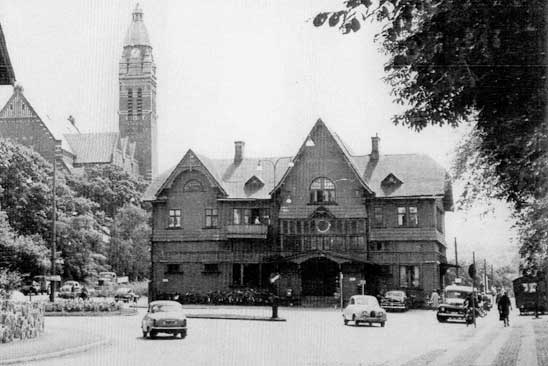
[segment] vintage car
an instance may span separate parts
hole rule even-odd
[[[19,290],[20,290],[20,292],[27,296],[30,295],[36,295],[41,291],[40,284],[37,282],[33,280],[28,280],[23,283],[23,284]]]
[[[459,320],[465,320],[466,310],[465,305],[465,301],[469,295],[473,293],[473,288],[469,286],[452,285],[445,287],[443,300],[438,307],[437,316],[437,320],[440,322],[445,322],[450,319]]]
[[[187,334],[187,320],[182,305],[175,301],[160,300],[162,301],[154,301],[149,304],[148,311],[142,321],[142,329],[143,339],[150,335],[150,338],[155,338],[158,333],[167,333],[176,336],[180,334],[181,338],[185,338]]]
[[[405,291],[399,290],[392,290],[387,292],[381,301],[381,307],[388,311],[407,311],[411,306],[411,299],[406,295]]]
[[[379,323],[384,328],[387,319],[385,310],[380,307],[377,300],[374,296],[364,295],[355,295],[351,297],[347,306],[343,311],[343,321],[346,326],[350,320],[356,325],[360,323],[367,323],[370,325],[373,323]]]
[[[75,281],[66,281],[63,285],[59,290],[58,296],[62,298],[74,298],[79,296],[81,292],[81,286],[79,282]]]
[[[117,289],[114,297],[115,301],[130,302],[135,302],[138,300],[139,296],[132,289],[124,287]]]

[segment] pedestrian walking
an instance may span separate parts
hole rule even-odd
[[[503,294],[498,301],[499,319],[500,320],[504,322],[504,327],[510,326],[509,325],[509,313],[511,310],[511,302],[505,290]]]
[[[431,305],[434,310],[437,310],[439,303],[440,297],[438,291],[440,290],[434,290],[432,293],[430,301],[431,301]]]

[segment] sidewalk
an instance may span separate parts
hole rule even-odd
[[[94,347],[108,343],[108,339],[82,330],[76,332],[71,328],[48,324],[44,333],[36,338],[22,341],[18,340],[10,343],[0,344],[0,365],[5,365],[57,357],[85,351]]]

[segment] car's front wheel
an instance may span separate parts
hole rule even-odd
[[[157,335],[157,332],[153,330],[152,330],[149,332],[150,338],[155,339]]]
[[[343,316],[343,319],[344,325],[348,325],[348,319],[347,321],[346,317]]]
[[[380,323],[381,327],[385,327],[385,322],[382,322]]]
[[[186,338],[187,334],[187,330],[184,330],[180,332],[181,338],[182,339]]]
[[[446,318],[439,315],[437,315],[437,319],[440,323],[444,323],[448,320]]]
[[[142,330],[142,334],[143,338],[147,338],[148,334],[148,332],[144,330]]]

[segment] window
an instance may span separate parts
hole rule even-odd
[[[199,192],[204,190],[202,185],[200,181],[193,179],[187,182],[184,187],[183,192]]]
[[[335,187],[333,182],[327,178],[316,178],[312,183],[310,187],[310,202],[316,204],[333,203],[335,200]]]
[[[443,213],[438,207],[436,210],[436,226],[438,231],[442,233],[443,233]]]
[[[182,273],[181,269],[179,264],[167,264],[166,274],[175,274]]]
[[[405,207],[398,207],[397,210],[398,226],[407,226],[406,209]]]
[[[127,89],[128,97],[128,118],[131,119],[133,115],[133,90],[130,88]]]
[[[210,208],[205,210],[205,226],[209,228],[216,228],[218,225],[218,213],[217,209]]]
[[[171,228],[180,228],[181,226],[181,210],[179,209],[170,209],[169,212],[169,218],[168,227]]]
[[[379,227],[382,226],[383,226],[383,208],[381,207],[374,207],[374,225]]]
[[[219,268],[217,263],[206,263],[205,265],[204,263],[204,268],[203,273],[220,273]]]
[[[400,266],[400,287],[412,287],[416,288],[420,286],[419,266],[413,265],[409,266]]]
[[[397,207],[398,226],[418,226],[418,210],[416,206],[412,206],[408,207]]]
[[[233,208],[233,216],[232,223],[235,225],[269,225],[270,223],[269,209],[263,208]]]
[[[409,220],[409,225],[412,226],[417,226],[418,224],[418,220],[417,207],[415,207],[411,206],[413,207],[408,207]]]
[[[143,89],[139,88],[137,90],[137,115],[140,119],[142,116],[142,90]]]

